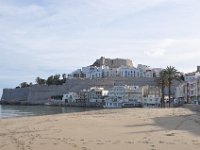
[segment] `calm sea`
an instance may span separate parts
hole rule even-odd
[[[68,107],[50,106],[30,106],[12,105],[0,105],[0,119],[3,118],[24,117],[22,116],[39,116],[43,115],[60,114],[64,113],[81,112],[85,111],[96,110],[93,108],[77,107]]]

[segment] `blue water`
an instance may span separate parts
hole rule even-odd
[[[34,106],[30,106],[12,105],[0,105],[0,119],[3,118],[10,118],[17,117],[32,116],[49,115],[56,114],[69,113],[76,112],[80,112],[94,110],[94,108],[77,107],[68,107],[50,106],[38,106],[40,105]]]

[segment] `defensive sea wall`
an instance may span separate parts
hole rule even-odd
[[[99,86],[103,87],[106,89],[108,89],[115,85],[137,85],[141,86],[148,85],[156,85],[155,79],[153,78],[130,78],[116,77],[114,78],[93,79],[69,79],[62,85],[49,85],[51,86],[45,85],[36,85],[29,87],[25,88],[9,89],[5,89],[3,90],[3,94],[1,100],[2,100],[7,103],[12,103],[33,104],[43,104],[47,102],[49,97],[57,95],[61,95],[70,91],[71,92],[78,92],[82,90],[83,89],[89,89],[90,87]]]

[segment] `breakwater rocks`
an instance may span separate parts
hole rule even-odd
[[[3,90],[3,94],[1,99],[3,103],[8,103],[13,104],[17,103],[24,104],[44,104],[48,102],[48,98],[55,95],[61,95],[68,92],[78,92],[84,89],[89,89],[90,87],[99,86],[103,87],[106,89],[108,89],[115,85],[137,85],[141,86],[148,85],[156,85],[155,78],[128,78],[116,77],[114,78],[93,79],[69,79],[62,85],[49,85],[51,86],[45,85],[36,85],[29,87],[25,88],[9,89],[5,89]]]

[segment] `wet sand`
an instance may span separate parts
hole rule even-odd
[[[135,150],[179,150],[196,150],[200,148],[200,115],[187,109],[182,108],[160,109],[161,108],[153,109],[146,108],[142,109],[120,109],[104,110],[92,111],[77,113],[55,115],[43,116],[28,117],[9,119],[0,119],[0,150]]]

